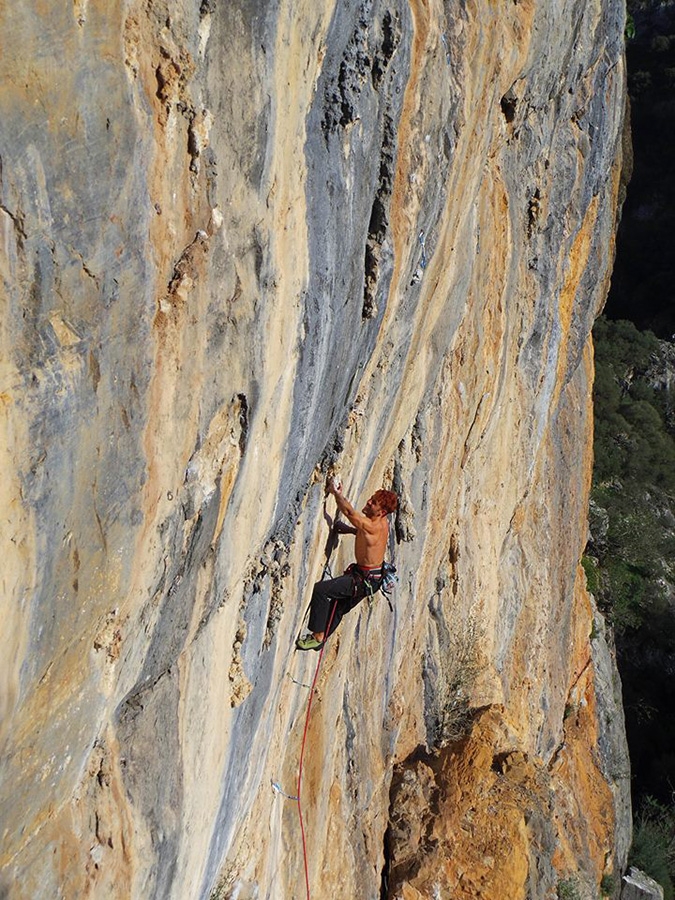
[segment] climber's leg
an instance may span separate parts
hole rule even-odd
[[[331,633],[336,629],[346,610],[340,601],[348,601],[352,599],[354,584],[352,576],[341,576],[334,579],[321,581],[315,584],[311,600],[309,621],[308,625],[309,629],[319,640],[323,640],[331,614],[332,605],[333,601],[338,601],[333,615],[330,629]]]

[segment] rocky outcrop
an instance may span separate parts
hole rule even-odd
[[[658,391],[663,391],[670,398],[675,392],[675,343],[668,341],[658,341],[658,354],[652,361],[645,375],[646,379],[651,386]],[[669,407],[668,411],[672,417],[672,412]]]
[[[621,900],[663,900],[664,893],[662,888],[657,882],[635,867],[631,867],[628,873],[623,877],[622,882]]]
[[[359,606],[328,645],[314,702],[302,788],[313,897],[551,897],[557,882],[573,876],[588,891],[625,862],[630,829],[627,764],[617,675],[578,562],[584,545],[591,460],[591,324],[606,295],[617,212],[624,87],[622,2],[347,0],[343,3],[129,1],[119,5],[80,1],[56,9],[15,3],[3,13],[1,155],[3,625],[2,636],[2,888],[8,897],[300,897],[304,891],[302,846],[294,806],[272,784],[294,794],[307,688],[316,659],[291,652],[312,581],[321,575],[325,538],[323,481],[339,469],[353,500],[382,485],[395,487],[403,501],[394,528],[399,584],[393,613],[379,600]],[[332,563],[348,563],[351,548],[344,542]]]

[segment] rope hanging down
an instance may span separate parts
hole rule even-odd
[[[325,647],[325,640],[321,648],[311,685],[299,681],[288,673],[288,677],[296,684],[310,689],[300,754],[297,784],[297,796],[290,795],[284,791],[278,783],[271,781],[272,787],[275,792],[286,798],[297,802],[301,831],[307,900],[310,900],[310,890],[306,841],[301,803],[301,789],[304,754],[309,723],[313,695],[316,684]],[[330,567],[330,559],[339,539],[339,533],[336,527],[339,516],[339,511],[332,521],[326,512],[326,504],[324,499],[324,517],[329,524],[329,534],[325,548],[325,555],[326,559],[321,578],[332,577]],[[326,631],[329,633],[337,606],[337,601],[334,600]],[[303,615],[302,622],[306,620],[309,611],[311,599]]]
[[[297,785],[297,802],[302,841],[304,866],[307,900],[310,900],[310,890],[306,841],[302,812],[301,799],[301,789],[304,754],[309,723],[313,696],[326,644],[325,640],[321,647],[309,695],[299,761]],[[330,629],[338,601],[334,601],[325,634],[330,634]]]
[[[316,685],[325,648],[325,638],[320,651],[311,685],[303,684],[291,676],[291,680],[304,687],[310,687],[299,761],[297,784],[297,796],[293,797],[282,790],[278,784],[272,783],[273,789],[287,798],[297,802],[302,841],[304,869],[307,900],[310,900],[310,889],[307,850],[302,812],[301,795],[302,775],[306,742],[308,731],[313,696]],[[331,577],[330,560],[339,540],[339,532],[337,524],[340,517],[339,510],[331,521],[326,509],[326,498],[324,502],[324,517],[329,525],[329,534],[325,547],[325,563],[322,573],[321,580]],[[336,599],[333,603],[325,634],[329,635],[337,605]],[[303,616],[303,622],[306,620],[310,607],[311,599]]]

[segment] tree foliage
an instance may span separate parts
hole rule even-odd
[[[622,677],[627,730],[633,773],[633,801],[640,812],[636,820],[630,861],[660,882],[671,899],[675,875],[675,811],[672,794],[675,776],[675,719],[672,714],[672,680],[675,670],[675,439],[673,424],[673,399],[666,388],[670,378],[654,377],[656,371],[663,368],[663,345],[651,333],[638,331],[630,322],[599,319],[594,330],[596,352],[594,470],[590,524],[592,537],[583,562],[588,584],[615,630],[619,669]]]
[[[599,561],[598,600],[620,634],[629,629],[636,631],[649,628],[657,613],[662,618],[675,594],[675,575],[671,562],[675,557],[675,439],[670,429],[668,412],[672,403],[666,391],[652,384],[648,374],[659,354],[659,342],[652,334],[638,331],[632,323],[623,321],[613,322],[600,318],[594,330],[596,353],[596,377],[594,389],[594,409],[595,421],[593,499],[596,508],[605,512],[603,533],[594,533],[590,552]],[[672,631],[675,640],[675,619]]]

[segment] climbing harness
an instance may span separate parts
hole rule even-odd
[[[345,570],[345,575],[350,574],[354,582],[354,598],[362,585],[365,590],[364,596],[371,600],[377,591],[381,591],[387,600],[390,610],[393,611],[390,595],[398,579],[396,568],[393,564],[384,561],[381,566],[371,570],[358,566],[355,562]]]

